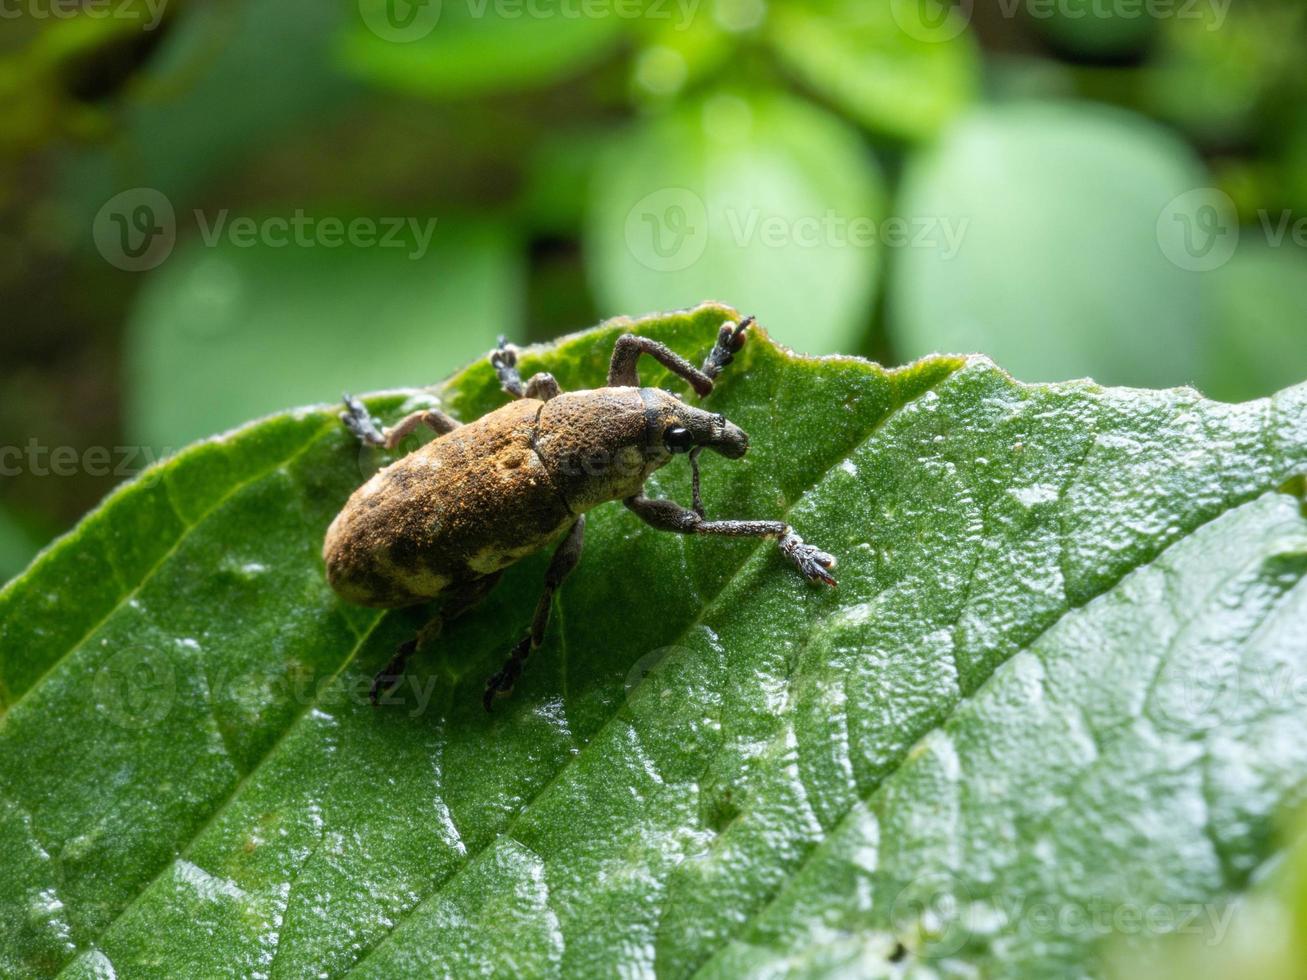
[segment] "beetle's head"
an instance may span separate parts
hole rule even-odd
[[[664,448],[671,454],[687,453],[697,448],[710,449],[729,459],[738,459],[746,454],[748,447],[748,436],[743,430],[726,419],[723,415],[682,404],[677,407],[669,423],[664,426],[660,437]]]
[[[674,395],[659,389],[642,389],[642,396],[646,403],[646,436],[652,444],[648,447],[655,453],[673,455],[687,453],[699,448],[710,449],[730,459],[737,459],[744,456],[748,448],[748,436],[744,431],[721,415],[686,404]]]

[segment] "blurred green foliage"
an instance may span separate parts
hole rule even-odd
[[[1027,381],[1091,375],[1105,383],[1192,385],[1217,398],[1242,401],[1307,377],[1302,321],[1307,234],[1307,11],[1298,0],[1149,4],[1079,0],[958,0],[118,0],[55,16],[49,0],[22,0],[0,34],[0,288],[7,316],[0,337],[0,445],[173,446],[280,406],[334,400],[341,390],[437,381],[499,335],[541,340],[606,317],[720,299],[757,314],[777,339],[807,353],[847,351],[898,363],[940,349],[985,351]],[[217,222],[285,220],[297,213],[341,220],[438,219],[429,250],[338,244],[281,245],[205,235]],[[68,525],[121,476],[84,474],[53,480],[25,471],[0,478],[0,504],[33,543]],[[161,192],[175,212],[175,245],[156,267],[134,273],[116,268],[95,246],[118,219],[124,237],[138,209],[113,210],[116,197],[137,187]],[[1183,198],[1203,187],[1223,196]]]

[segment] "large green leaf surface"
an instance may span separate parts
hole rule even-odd
[[[653,533],[617,505],[593,512],[583,562],[561,592],[550,634],[512,697],[486,716],[479,692],[529,618],[546,557],[515,565],[486,604],[449,628],[386,707],[366,705],[367,681],[421,619],[342,606],[324,585],[319,550],[325,525],[376,459],[355,449],[329,407],[278,415],[186,450],[118,492],[0,594],[0,974],[21,976],[590,975],[865,975],[919,965],[1033,975],[1089,969],[1101,935],[1078,919],[1035,917],[1029,909],[1218,902],[1240,893],[1273,851],[1271,821],[1307,776],[1307,718],[1283,680],[1307,670],[1307,523],[1299,494],[1307,467],[1307,386],[1238,407],[1206,401],[1193,392],[1107,390],[1089,383],[1021,386],[984,358],[934,357],[891,372],[856,358],[800,359],[758,334],[726,375],[712,402],[753,436],[745,460],[704,459],[709,514],[784,518],[840,558],[838,590],[810,587],[768,546]],[[625,320],[531,351],[525,369],[550,368],[569,389],[595,385]],[[712,305],[635,325],[698,357],[730,310]],[[470,419],[503,401],[483,362],[439,390],[446,409]],[[683,461],[657,474],[654,493],[689,497]],[[388,420],[424,395],[387,394],[369,401]]]
[[[1164,129],[1130,113],[1074,103],[1023,102],[975,110],[949,128],[932,151],[912,160],[905,174],[901,212],[916,222],[953,229],[961,244],[948,246],[937,230],[931,247],[908,247],[898,255],[889,286],[889,328],[897,347],[911,356],[977,345],[1021,381],[1054,381],[1087,375],[1106,383],[1158,387],[1194,382],[1200,374],[1204,301],[1202,277],[1177,263],[1190,257],[1183,219],[1195,208],[1193,191],[1211,182],[1191,150]]]

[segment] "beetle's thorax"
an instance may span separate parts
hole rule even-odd
[[[552,481],[575,512],[583,512],[603,502],[627,498],[639,493],[649,475],[670,460],[671,454],[662,446],[661,433],[670,418],[668,401],[675,403],[674,396],[656,389],[611,387],[562,394],[545,403],[536,423],[535,448]]]

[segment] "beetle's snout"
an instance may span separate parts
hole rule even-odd
[[[723,425],[720,434],[709,444],[710,448],[729,459],[739,459],[746,454],[748,447],[748,436],[742,429],[727,420]]]

